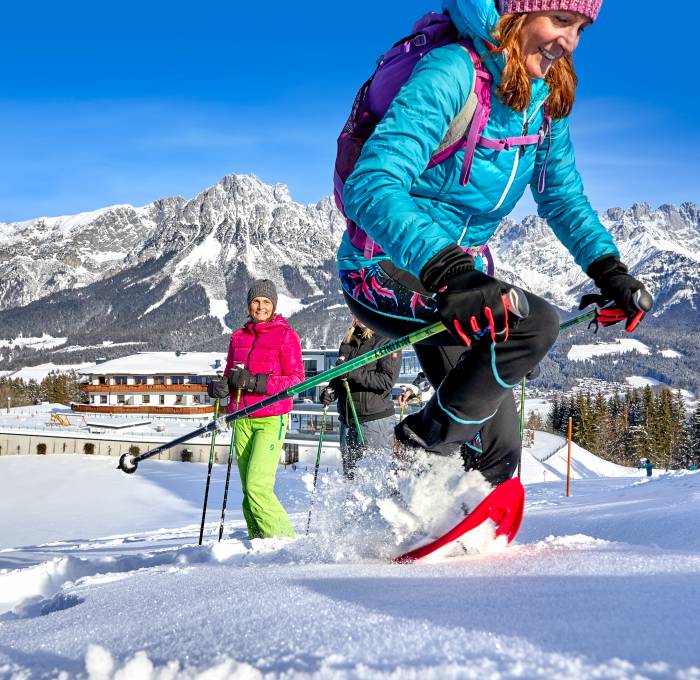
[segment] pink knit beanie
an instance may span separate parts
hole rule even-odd
[[[577,12],[589,18],[594,21],[599,13],[603,0],[501,0],[498,2],[501,14],[523,13],[530,12],[558,10],[564,10]]]

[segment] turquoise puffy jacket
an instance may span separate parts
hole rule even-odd
[[[530,184],[540,214],[585,271],[595,259],[619,252],[584,194],[582,182],[576,167],[568,119],[553,120],[550,152],[546,172],[546,187],[541,194],[536,187],[547,149],[547,141],[538,149],[531,147],[496,152],[480,147],[476,148],[469,185],[461,187],[459,177],[464,155],[463,150],[435,167],[425,169],[450,125],[467,100],[475,70],[467,52],[457,44],[436,49],[421,59],[366,143],[344,190],[344,210],[382,249],[386,255],[397,266],[417,276],[428,260],[448,245],[478,246],[487,243],[503,217],[509,214]],[[483,136],[497,138],[537,133],[543,123],[543,105],[550,91],[543,80],[533,80],[531,103],[525,113],[506,108],[495,93],[501,81],[502,57],[488,58],[484,63],[493,75],[491,113]],[[492,0],[444,0],[444,6],[462,35],[471,37],[480,56],[488,52],[485,42],[499,17]],[[346,233],[337,254],[339,270],[363,267],[370,263],[350,242]]]

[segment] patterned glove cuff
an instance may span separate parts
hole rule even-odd
[[[473,257],[456,244],[451,244],[430,259],[423,268],[420,274],[420,280],[428,291],[435,292],[447,284],[449,280],[466,271],[473,271],[475,267]]]

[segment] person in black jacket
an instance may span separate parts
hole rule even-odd
[[[393,445],[393,437],[395,422],[395,412],[391,391],[399,375],[401,364],[401,352],[397,351],[369,365],[353,370],[346,375],[334,379],[321,392],[321,401],[325,407],[337,399],[340,424],[341,456],[344,476],[352,478],[355,465],[367,449],[391,452]],[[354,321],[340,346],[338,364],[368,352],[388,342],[387,338],[378,335],[356,320]],[[364,447],[360,443],[360,437],[348,398],[348,386],[364,439]]]

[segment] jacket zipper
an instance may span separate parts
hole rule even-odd
[[[254,345],[258,338],[257,332],[255,328],[255,324],[252,324],[251,329],[253,333],[254,338],[251,344],[251,346],[246,359],[245,366],[247,369],[249,364],[251,355],[254,347]],[[244,392],[242,395],[243,403],[244,407],[247,406],[246,398],[246,394]]]
[[[515,151],[515,156],[511,173],[505,188],[498,202],[490,212],[494,212],[498,210],[505,200],[512,186],[518,169],[521,150],[519,146]],[[526,128],[527,124],[527,112],[523,110],[523,128]]]
[[[512,170],[506,186],[499,200],[495,206],[490,212],[494,212],[500,208],[505,200],[512,186],[517,173],[520,158],[522,151],[522,147],[518,147],[516,151]],[[525,135],[531,121],[546,101],[542,100],[538,104],[533,111],[529,118],[527,116],[527,111],[523,111],[523,135]]]

